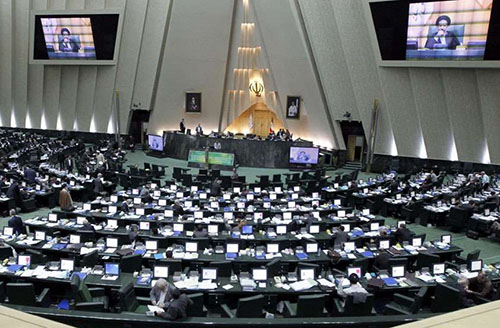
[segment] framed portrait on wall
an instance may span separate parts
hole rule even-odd
[[[201,111],[201,92],[186,92],[185,97],[185,111],[188,113],[200,113]]]
[[[286,111],[286,117],[289,119],[299,119],[300,117],[300,101],[301,97],[299,96],[287,96]]]

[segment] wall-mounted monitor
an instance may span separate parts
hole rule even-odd
[[[289,162],[293,164],[318,164],[319,148],[311,147],[290,147],[290,151]]]
[[[31,11],[31,17],[30,64],[81,65],[115,65],[117,60],[121,32],[122,10],[78,10],[76,11]]]
[[[367,18],[372,20],[373,24],[370,30],[375,45],[374,49],[378,49],[379,64],[383,66],[456,67],[500,67],[500,35],[498,31],[500,24],[500,0],[428,0],[424,1],[408,0],[397,1],[391,0],[369,0]]]
[[[148,137],[148,145],[150,150],[161,151],[165,150],[164,149],[163,138],[161,137],[162,136],[149,134]]]

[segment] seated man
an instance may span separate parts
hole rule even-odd
[[[385,250],[381,250],[379,254],[375,259],[374,264],[377,268],[381,270],[385,270],[389,269],[389,259],[391,258],[391,254]]]
[[[16,215],[16,211],[15,209],[11,209],[9,213],[11,217],[8,222],[8,226],[13,228],[13,232],[17,235],[22,234],[26,234],[26,228],[23,221],[22,221],[21,217],[20,217]]]
[[[412,237],[411,232],[406,226],[406,224],[402,223],[399,228],[396,230],[395,235],[397,242],[401,243],[405,241],[410,241]]]
[[[457,289],[459,290],[460,294],[461,306],[465,308],[470,307],[475,305],[474,301],[470,298],[469,299],[470,293],[468,292],[469,290],[469,280],[466,278],[462,278],[462,277],[458,279],[457,284],[458,282]]]
[[[490,299],[493,291],[493,286],[490,280],[486,275],[485,273],[481,271],[478,275],[477,277],[469,279],[469,288],[465,290],[471,294]]]
[[[165,279],[162,278],[157,281],[153,287],[150,292],[150,298],[152,305],[160,307],[166,309],[169,307],[173,292],[176,288],[168,283]]]
[[[340,282],[338,287],[337,292],[339,296],[345,299],[348,295],[353,295],[354,298],[353,301],[355,304],[360,303],[364,303],[368,294],[368,292],[363,288],[359,282],[359,278],[356,274],[352,273],[348,278],[350,282],[351,286],[345,289],[343,288],[342,284],[343,278]]]
[[[59,203],[61,210],[69,211],[73,211],[74,209],[72,198],[66,184],[62,184],[62,188],[59,194]]]
[[[337,232],[334,235],[335,238],[334,243],[334,247],[337,248],[342,248],[343,244],[348,241],[350,237],[349,237],[348,233],[344,231],[346,229],[342,225],[337,228]]]
[[[155,314],[164,318],[170,320],[182,319],[187,317],[186,311],[188,306],[189,306],[193,303],[191,299],[189,299],[187,295],[183,293],[182,295],[179,290],[180,289],[174,288],[172,291],[172,300],[165,312],[161,313],[156,312]]]

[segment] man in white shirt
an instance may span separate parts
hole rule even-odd
[[[359,283],[359,278],[356,274],[352,273],[348,278],[350,282],[350,287],[344,289],[342,285],[343,279],[340,282],[337,291],[338,295],[343,298],[347,298],[347,296],[351,295],[355,296],[354,303],[364,303],[368,294],[368,293]]]

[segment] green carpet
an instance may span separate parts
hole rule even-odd
[[[477,249],[481,250],[480,257],[487,263],[492,263],[500,260],[500,243],[484,238],[478,240],[474,240],[466,237],[464,233],[452,233],[453,243],[464,249],[463,255]],[[165,179],[171,179],[172,175],[173,167],[177,167],[188,168],[187,161],[166,158],[162,159],[146,156],[143,151],[138,150],[133,153],[129,152],[126,156],[127,161],[124,166],[137,164],[142,168],[144,162],[169,166],[167,170]],[[265,169],[241,167],[238,170],[238,175],[247,177],[247,182],[252,182],[258,180],[257,175],[270,175],[277,174],[288,173],[291,171],[284,169]],[[426,240],[436,240],[443,234],[451,233],[449,231],[438,228],[430,228],[421,226],[417,224],[410,224],[409,228],[417,234],[426,234]],[[46,215],[51,211],[45,207],[34,212],[19,215],[24,219],[33,218],[31,217]],[[327,175],[332,177],[352,172],[349,170],[340,170],[327,170]],[[376,175],[360,172],[358,178],[362,180]],[[386,218],[386,224],[395,225],[397,220],[390,218]],[[0,218],[0,227],[6,225],[9,218]],[[222,171],[221,175],[231,175],[231,171]],[[190,173],[195,174],[199,171],[192,167]]]

